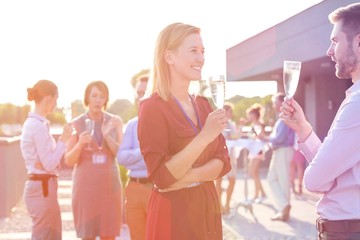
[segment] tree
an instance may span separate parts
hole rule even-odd
[[[136,116],[136,111],[134,111],[134,106],[129,100],[125,99],[118,99],[114,101],[107,110],[110,113],[120,116],[124,122],[126,122],[131,118],[135,116]]]

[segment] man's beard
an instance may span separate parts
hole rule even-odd
[[[338,68],[336,72],[336,76],[341,79],[349,79],[353,76],[351,74],[355,71],[358,64],[358,60],[353,50],[349,47],[345,54],[342,57],[337,63],[338,64]]]

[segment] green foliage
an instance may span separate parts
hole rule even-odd
[[[126,185],[128,181],[128,171],[124,166],[120,165],[118,165],[119,167],[120,177],[123,187],[125,188]]]
[[[17,106],[13,104],[8,103],[6,104],[0,104],[0,124],[22,124],[28,116],[28,112],[30,111],[30,107],[29,105],[21,106]]]
[[[56,108],[52,113],[47,116],[47,118],[50,122],[52,124],[57,124],[64,125],[66,124],[66,120],[64,115],[62,109]]]
[[[126,122],[137,114],[136,110],[135,105],[130,102],[129,100],[123,99],[118,99],[114,101],[108,109],[107,111],[110,113],[120,116],[122,118],[123,122]]]
[[[272,125],[276,113],[273,108],[272,105],[271,99],[272,95],[270,95],[263,97],[264,98],[258,97],[248,98],[240,96],[235,96],[227,100],[227,101],[232,103],[234,104],[233,119],[236,123],[240,118],[246,118],[246,111],[249,107],[255,103],[257,103],[263,106],[263,116],[262,114],[263,119],[262,119],[266,125]]]
[[[83,114],[86,110],[82,100],[76,100],[71,103],[71,108],[72,118],[74,118],[80,115],[81,114]]]

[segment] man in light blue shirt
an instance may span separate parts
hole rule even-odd
[[[131,239],[134,240],[141,240],[145,239],[147,211],[147,206],[153,185],[147,177],[147,170],[146,165],[140,150],[137,131],[138,123],[138,116],[128,121],[122,143],[119,148],[117,155],[118,163],[123,166],[128,170],[129,181],[125,190],[125,206],[127,223],[129,227]],[[135,102],[137,105],[139,100],[143,97],[146,91],[148,80],[148,76],[139,76],[134,86],[135,90]]]
[[[267,139],[269,142],[273,151],[267,177],[276,207],[277,207],[278,211],[271,219],[272,220],[286,221],[289,219],[290,209],[290,163],[294,154],[293,144],[294,146],[294,138],[295,134],[293,130],[286,125],[282,120],[278,119],[271,134]],[[272,99],[274,107],[279,114],[280,108],[285,97],[284,93],[277,93]]]

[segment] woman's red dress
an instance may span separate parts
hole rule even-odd
[[[189,240],[204,239],[219,240],[223,239],[222,234],[222,225],[219,199],[213,181],[205,182],[197,186],[164,193],[159,193],[155,187],[150,198],[148,213],[146,239],[151,240]],[[169,160],[172,156],[184,148],[198,133],[193,128],[174,98],[164,101],[157,94],[153,94],[150,98],[143,100],[140,107],[139,116],[138,134],[141,150],[147,165],[149,178],[158,188],[163,189],[168,187],[173,184],[176,180],[166,167],[165,162]],[[192,166],[195,167],[200,166],[212,159],[216,158],[224,162],[223,168],[219,176],[220,177],[224,176],[230,169],[230,162],[224,137],[220,134],[214,141],[207,146]],[[197,124],[203,126],[209,113],[213,111],[207,99],[198,96],[194,98],[194,104],[201,124]]]

